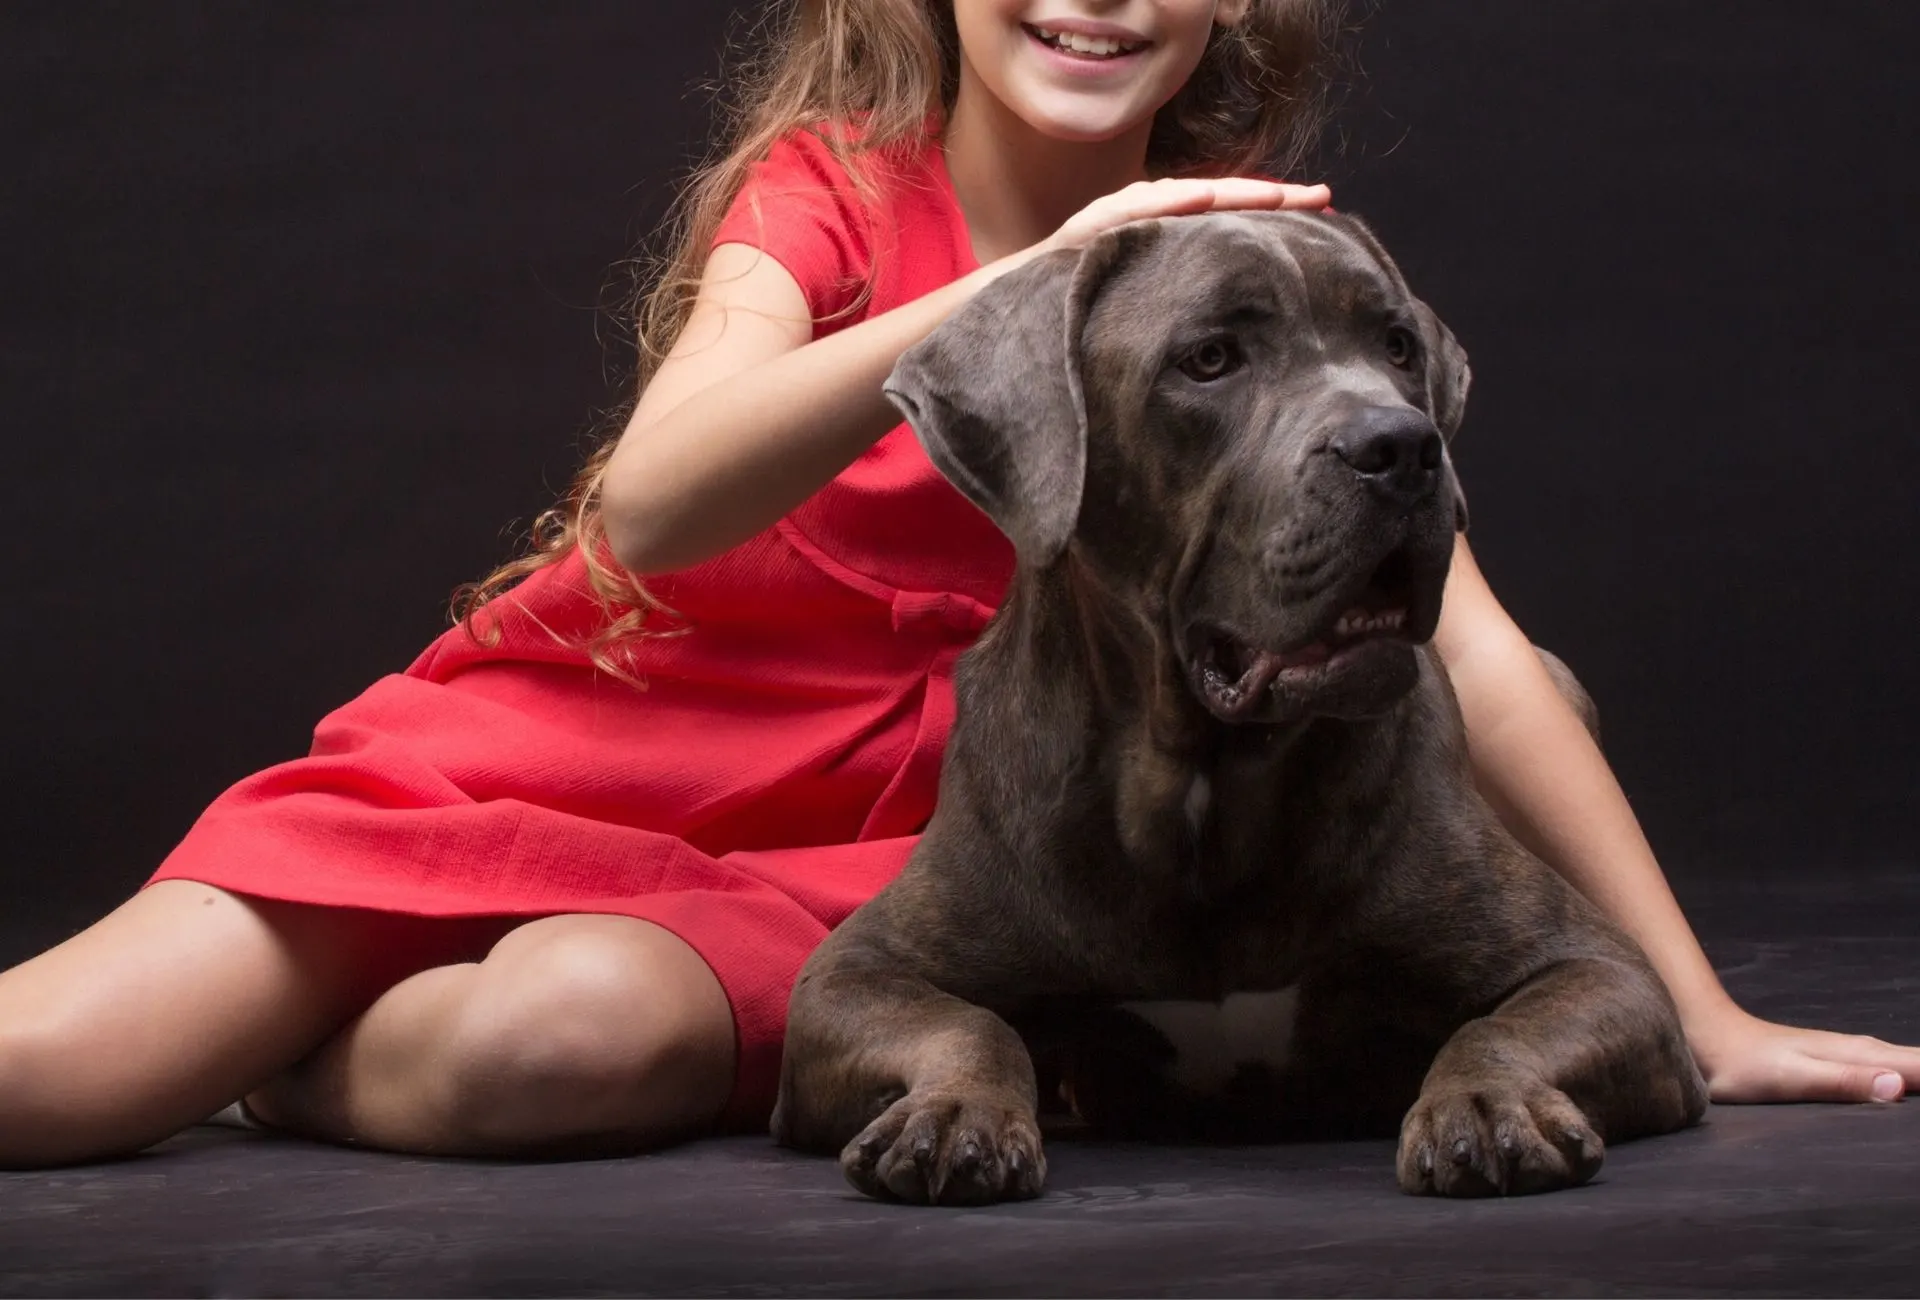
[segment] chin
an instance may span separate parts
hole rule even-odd
[[[1284,671],[1271,686],[1256,712],[1259,721],[1272,725],[1328,718],[1356,721],[1388,714],[1415,686],[1419,677],[1418,651],[1410,642],[1396,638],[1381,638],[1336,655],[1322,667],[1305,670],[1297,680]]]
[[[1095,111],[1076,111],[1066,110],[1055,112],[1031,110],[1019,114],[1036,133],[1050,140],[1075,144],[1103,144],[1124,137],[1137,128],[1139,123],[1135,118],[1103,108]]]
[[[1100,90],[1089,88],[1078,93],[1049,86],[1023,87],[1028,93],[1017,93],[1013,105],[1016,115],[1036,133],[1048,139],[1075,144],[1101,144],[1120,139],[1151,126],[1154,111],[1138,99],[1137,88]]]

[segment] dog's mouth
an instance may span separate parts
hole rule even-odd
[[[1368,646],[1385,641],[1409,642],[1407,630],[1416,596],[1412,566],[1404,551],[1396,551],[1379,566],[1353,602],[1326,627],[1304,642],[1280,649],[1263,648],[1229,629],[1200,623],[1189,634],[1191,662],[1196,688],[1208,710],[1224,722],[1247,722],[1277,688],[1306,693],[1366,652]]]

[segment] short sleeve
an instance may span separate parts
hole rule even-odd
[[[871,221],[847,172],[818,134],[798,130],[775,143],[766,160],[753,164],[741,190],[719,227],[712,245],[735,243],[757,248],[780,263],[801,286],[818,332],[828,332],[842,324],[872,273]]]

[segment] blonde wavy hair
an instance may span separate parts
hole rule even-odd
[[[782,138],[797,130],[816,130],[862,189],[871,183],[865,160],[918,139],[952,107],[959,80],[959,50],[951,0],[790,0],[770,5],[738,48],[752,52],[726,76],[714,153],[689,177],[650,251],[638,261],[648,288],[634,299],[639,349],[635,396],[674,345],[696,299],[710,244],[755,164]],[[1216,28],[1196,72],[1156,117],[1149,144],[1148,171],[1159,176],[1285,175],[1302,163],[1319,136],[1332,84],[1344,11],[1342,0],[1253,0],[1244,21],[1231,28]],[[606,614],[603,628],[583,647],[598,668],[632,682],[615,657],[622,641],[660,632],[673,615],[610,555],[599,510],[600,488],[623,418],[609,427],[561,500],[533,523],[526,553],[457,592],[452,613],[470,634],[490,645],[499,636],[497,625],[477,626],[478,614],[526,577],[580,549],[592,591]],[[830,128],[857,120],[864,128],[855,136]]]

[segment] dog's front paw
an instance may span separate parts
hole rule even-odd
[[[840,1162],[847,1179],[859,1190],[876,1198],[921,1204],[972,1205],[1037,1197],[1045,1184],[1046,1166],[1036,1119],[1031,1107],[960,1094],[915,1092],[896,1101],[843,1149]]]
[[[1601,1167],[1605,1147],[1584,1114],[1565,1094],[1541,1082],[1499,1082],[1479,1086],[1447,1084],[1425,1090],[1402,1124],[1397,1163],[1398,1184],[1409,1194],[1467,1197],[1536,1193],[1576,1186],[1588,1181]]]

